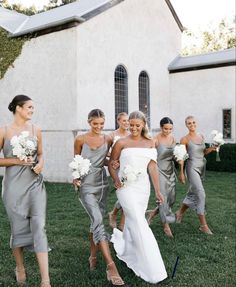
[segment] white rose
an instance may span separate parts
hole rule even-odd
[[[128,182],[132,182],[136,181],[137,177],[134,173],[129,173],[126,175],[127,181]]]
[[[216,130],[212,130],[211,133],[211,135],[215,135],[219,132]]]
[[[69,167],[73,169],[77,169],[78,165],[75,161],[72,161],[69,165]]]
[[[34,142],[30,140],[27,140],[26,143],[26,147],[31,150],[35,150],[36,148]]]
[[[10,143],[13,147],[14,146],[18,144],[18,137],[17,136],[13,136],[11,140],[10,139]]]
[[[24,138],[29,137],[29,131],[22,131],[21,134]]]
[[[78,171],[74,171],[73,173],[72,171],[72,177],[75,179],[79,179],[80,177],[80,173]]]

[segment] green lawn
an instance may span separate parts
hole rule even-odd
[[[235,227],[236,202],[235,197],[236,178],[234,173],[226,173],[208,172],[205,184],[207,196],[207,217],[209,225],[214,233],[213,237],[198,232],[199,223],[194,212],[188,211],[183,223],[178,225],[171,225],[174,233],[174,239],[167,238],[163,234],[159,218],[155,218],[151,226],[156,237],[165,263],[169,278],[162,282],[157,286],[180,287],[188,286],[199,287],[230,287],[236,286]],[[88,234],[89,220],[70,184],[59,184],[47,183],[48,199],[48,216],[47,227],[49,243],[52,249],[50,253],[50,273],[53,287],[90,287],[95,286],[99,287],[112,286],[106,281],[105,266],[100,254],[96,271],[90,272],[88,266],[89,247],[87,238]],[[0,201],[0,286],[16,286],[14,276],[14,262],[9,247],[9,226],[3,206]],[[136,277],[123,263],[115,259],[119,270],[128,287],[154,286]],[[40,280],[35,259],[32,253],[26,253],[26,264],[28,276],[28,287],[39,286]],[[177,199],[174,211],[178,208],[185,193],[187,186],[177,186]],[[180,258],[175,278],[171,280],[171,275],[177,255]],[[111,192],[108,204],[110,210],[115,200],[115,193]],[[150,207],[154,207],[154,199],[153,194],[150,201]],[[108,226],[107,230],[112,231]]]

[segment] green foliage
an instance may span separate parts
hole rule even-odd
[[[27,41],[28,37],[14,38],[9,38],[8,33],[2,29],[0,27],[0,79],[2,78],[7,70],[10,66],[14,67],[13,63],[18,56],[20,55],[22,48],[23,44]]]
[[[188,30],[184,32],[184,36],[188,43],[182,50],[182,55],[190,55],[206,53],[211,52],[228,49],[236,47],[235,26],[235,18],[230,21],[227,21],[223,18],[216,28],[211,26],[207,30],[203,31],[199,31],[194,33]]]
[[[236,172],[236,144],[224,144],[224,145],[220,147],[220,153],[219,153],[221,161],[219,162],[216,161],[216,155],[215,153],[211,153],[206,156],[207,162],[207,170],[215,171],[219,171]]]
[[[196,213],[188,210],[181,224],[171,224],[171,228],[174,234],[174,239],[167,238],[163,233],[163,228],[158,215],[154,218],[151,227],[156,238],[168,273],[168,278],[157,285],[149,284],[139,278],[122,262],[117,259],[112,249],[113,258],[117,265],[119,271],[126,283],[126,287],[151,287],[155,286],[164,287],[227,287],[236,286],[235,259],[235,224],[236,220],[235,191],[235,174],[227,173],[208,172],[204,184],[207,196],[207,217],[208,223],[215,235],[208,236],[198,231],[199,223]],[[88,266],[89,249],[88,234],[90,225],[88,216],[80,204],[71,184],[63,184],[47,183],[48,201],[47,230],[49,243],[52,250],[49,254],[50,270],[52,286],[61,287],[105,287],[112,286],[106,280],[105,270],[106,266],[99,251],[97,269],[90,273]],[[0,255],[0,287],[16,286],[14,275],[14,261],[9,248],[9,241],[10,229],[8,219],[0,200]],[[39,273],[35,257],[31,252],[25,252],[28,281],[27,286],[36,287],[40,285]],[[175,212],[179,207],[189,186],[177,184],[177,199],[173,209]],[[108,197],[108,210],[111,210],[116,200],[115,192],[111,191]],[[180,259],[177,268],[175,278],[171,279],[174,264],[178,255]],[[155,207],[154,192],[152,191],[149,208]],[[111,229],[107,225],[106,230],[111,233]],[[107,216],[105,222],[106,226],[108,222]]]

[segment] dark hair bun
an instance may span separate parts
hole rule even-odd
[[[9,111],[13,112],[14,115],[15,113],[17,105],[18,106],[22,107],[26,102],[31,100],[32,99],[25,95],[18,95],[16,96],[15,96],[11,102],[8,107]]]
[[[13,112],[15,109],[14,104],[11,102],[8,106],[9,111]]]
[[[160,122],[160,126],[162,127],[166,124],[172,124],[173,126],[173,122],[169,117],[166,117],[162,118]]]

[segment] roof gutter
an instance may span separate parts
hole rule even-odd
[[[10,37],[18,37],[23,35],[32,33],[43,30],[54,27],[61,25],[66,24],[70,22],[76,22],[81,23],[85,21],[86,20],[82,17],[74,16],[67,18],[56,21],[52,23],[48,23],[37,27],[38,28],[32,28],[24,30],[18,32],[10,33]]]

